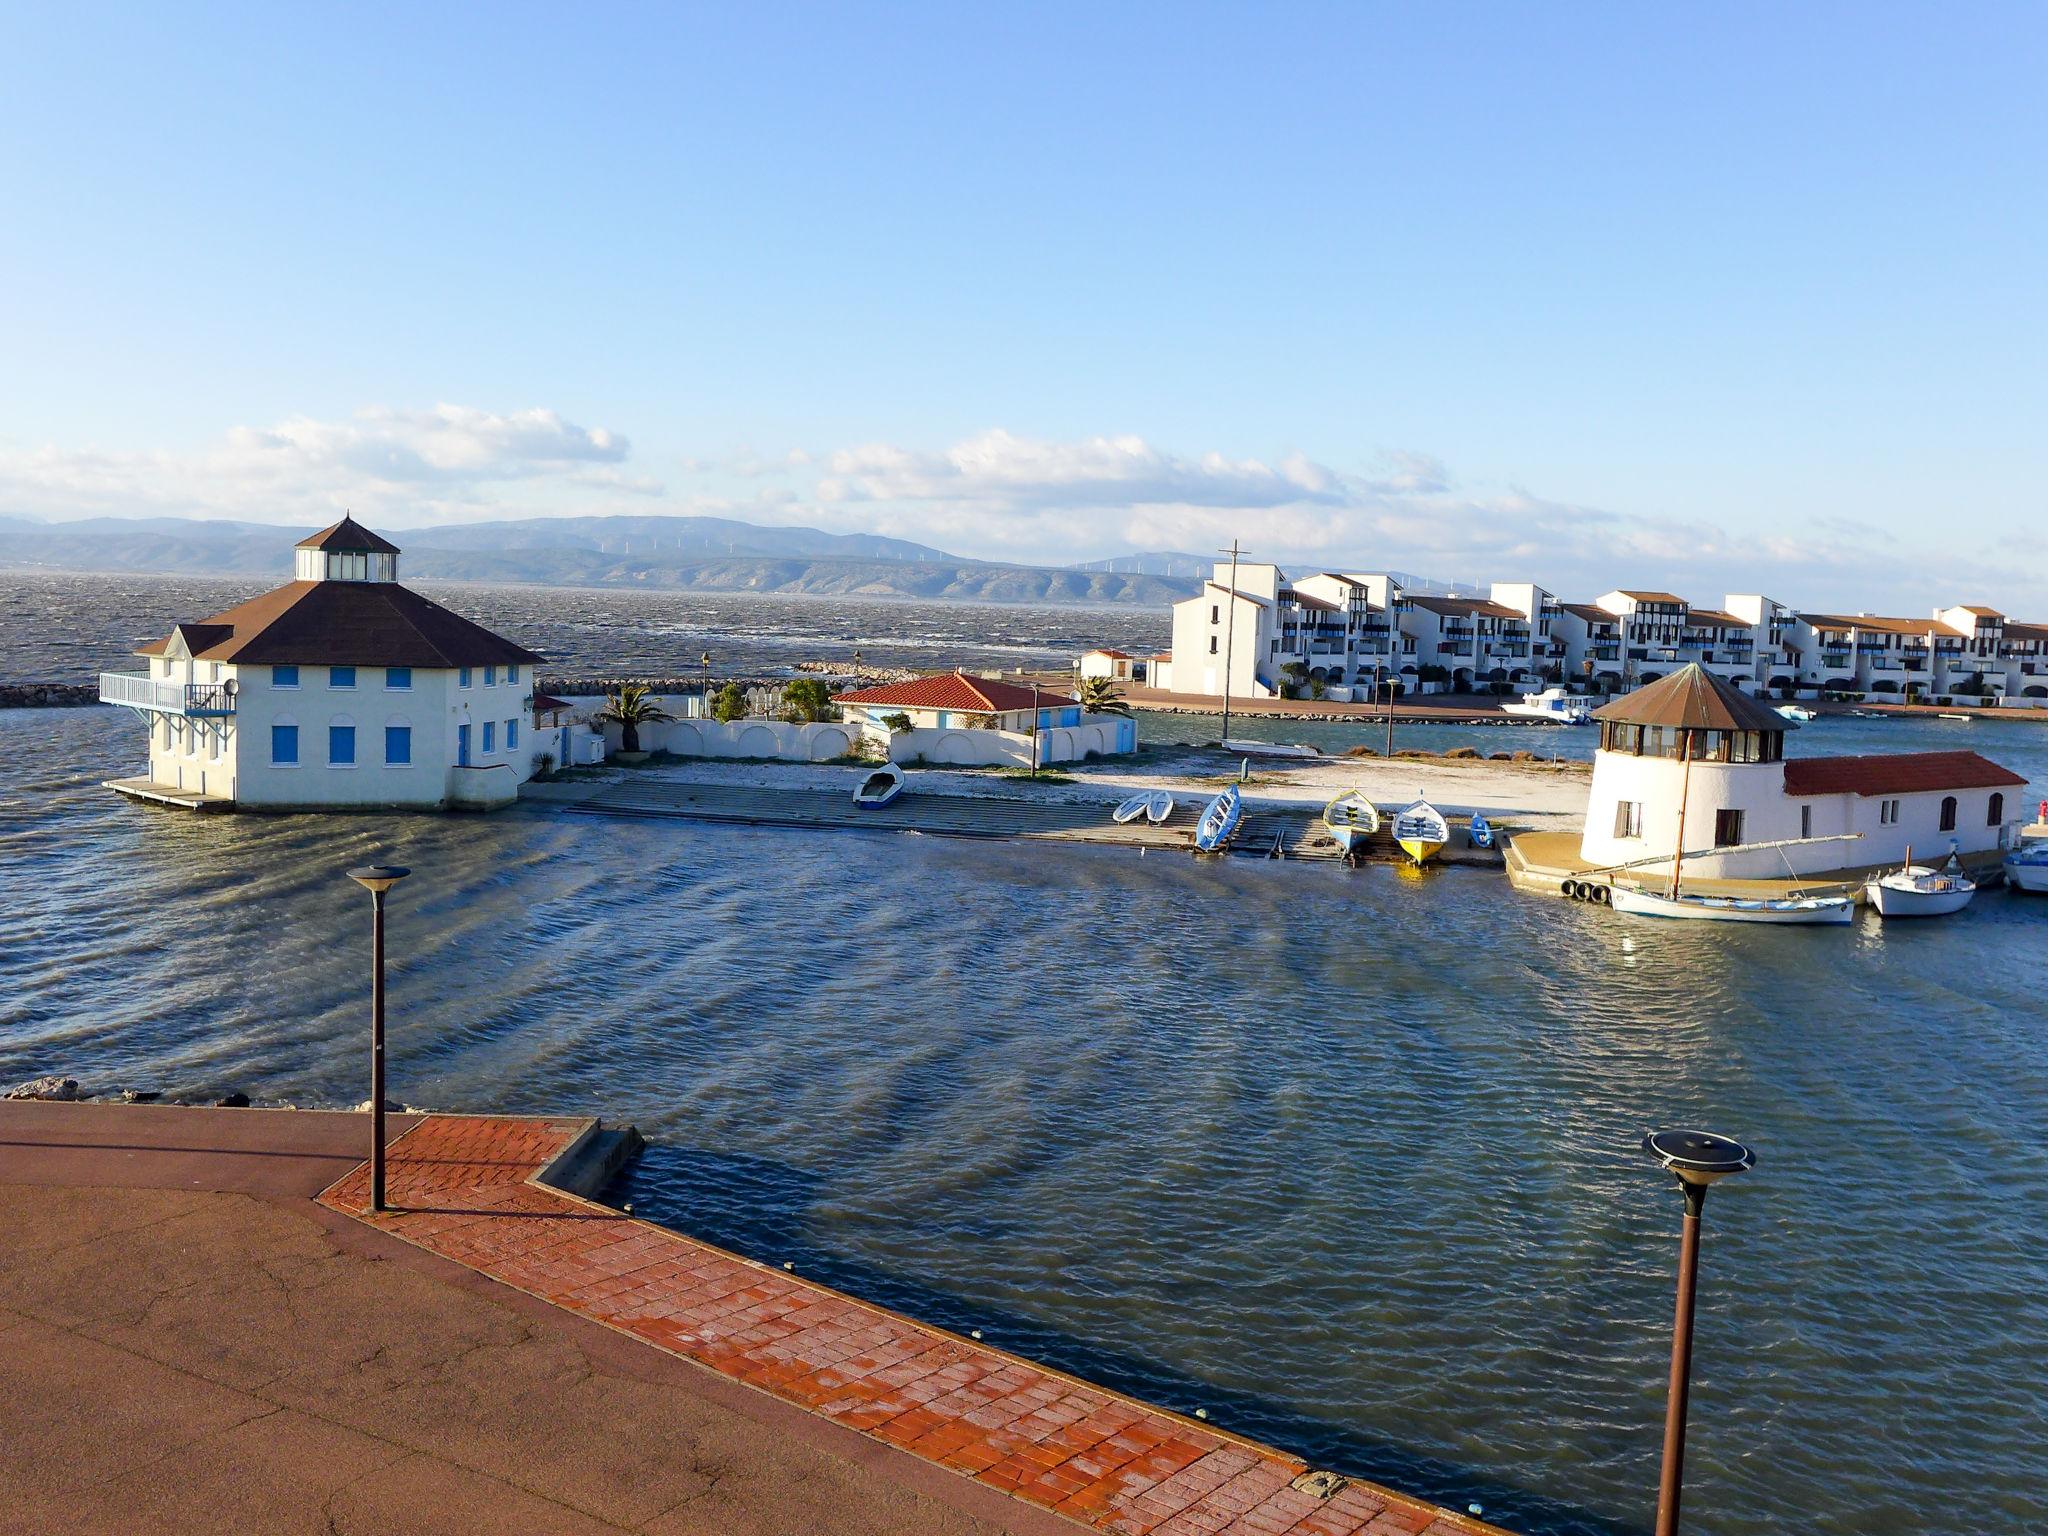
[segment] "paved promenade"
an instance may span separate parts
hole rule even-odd
[[[1091,1529],[1141,1536],[1465,1536],[1494,1529],[1366,1483],[1317,1474],[1285,1454],[913,1321],[556,1189],[539,1177],[593,1129],[590,1120],[451,1116],[394,1120],[389,1214],[365,1216],[360,1116],[0,1103],[0,1248],[15,1258],[0,1276],[0,1531],[227,1531],[818,1532],[1019,1533],[1036,1536]]]

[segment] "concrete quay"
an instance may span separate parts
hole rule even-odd
[[[0,1471],[9,1486],[0,1532],[377,1532],[924,1533],[1107,1531],[1143,1536],[1480,1536],[1492,1527],[955,1336],[614,1210],[558,1186],[600,1134],[589,1118],[393,1115],[389,1212],[364,1212],[366,1118],[354,1114],[0,1102],[0,1302]]]

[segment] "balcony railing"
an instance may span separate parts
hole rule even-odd
[[[235,715],[235,691],[232,683],[185,683],[153,679],[144,675],[103,672],[100,676],[100,698],[104,702],[157,712],[193,717],[221,717]]]

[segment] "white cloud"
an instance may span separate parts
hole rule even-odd
[[[1621,585],[1671,587],[1704,602],[1757,589],[1799,605],[1921,613],[1938,601],[1987,600],[2033,615],[2041,574],[1965,547],[1901,549],[1870,527],[1823,520],[1787,529],[1737,517],[1710,525],[1643,516],[1543,496],[1520,486],[1469,485],[1435,457],[1393,450],[1349,471],[1295,452],[1270,459],[1170,452],[1132,434],[1041,440],[990,429],[938,450],[875,442],[830,452],[746,450],[706,459],[663,453],[693,487],[683,496],[631,467],[632,446],[615,431],[580,426],[545,408],[503,413],[446,404],[419,411],[373,406],[337,422],[297,417],[266,428],[236,428],[206,451],[188,454],[0,448],[0,509],[53,517],[179,515],[300,523],[324,521],[346,508],[389,527],[571,513],[692,513],[894,535],[975,557],[1062,564],[1140,550],[1209,551],[1241,538],[1254,555],[1290,567],[1392,568],[1457,580],[1531,579],[1578,599]]]
[[[268,427],[235,426],[217,444],[199,453],[71,451],[50,447],[0,454],[0,506],[60,518],[96,515],[191,515],[291,522],[320,519],[344,507],[403,526],[438,520],[567,510],[566,499],[661,495],[660,483],[619,469],[632,451],[625,437],[603,428],[584,428],[545,408],[503,413],[443,403],[420,411],[373,405],[340,422],[298,416]]]

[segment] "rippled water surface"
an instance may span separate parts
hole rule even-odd
[[[638,1123],[654,1142],[627,1195],[657,1218],[1172,1405],[1537,1533],[1640,1531],[1654,1493],[1679,1198],[1634,1148],[1646,1124],[1704,1123],[1751,1140],[1761,1163],[1709,1201],[1687,1528],[1724,1532],[2048,1529],[2048,1301],[2048,902],[1990,892],[1953,922],[1801,932],[1651,924],[1510,893],[1496,875],[1161,857],[1106,850],[581,818],[535,807],[484,817],[201,818],[131,806],[95,786],[140,754],[133,718],[108,710],[0,711],[0,1079],[61,1069],[87,1082],[329,1105],[364,1097],[367,901],[340,871],[375,855],[415,867],[392,910],[393,1088],[410,1103],[471,1109],[592,1110]]]

